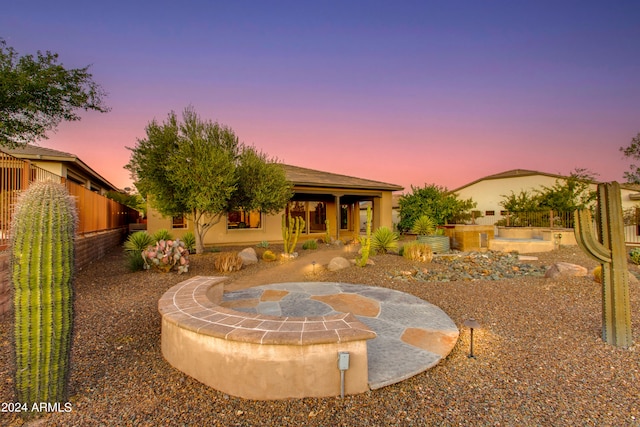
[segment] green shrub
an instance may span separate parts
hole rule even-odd
[[[159,242],[161,240],[165,240],[165,241],[169,240],[173,240],[173,237],[168,230],[164,229],[161,229],[156,231],[153,235],[155,242]]]
[[[314,250],[318,248],[318,245],[317,240],[313,239],[308,239],[310,240],[306,240],[303,244],[302,249],[307,250],[312,249],[310,250]]]
[[[405,244],[401,249],[400,254],[405,258],[413,261],[426,262],[431,262],[433,258],[433,253],[431,247],[427,244],[416,241],[414,241]]]
[[[399,237],[397,233],[393,231],[389,228],[385,226],[381,226],[374,232],[372,237],[371,244],[372,249],[378,254],[385,254],[389,252],[393,252],[397,251],[398,245],[398,241]]]
[[[128,237],[124,244],[125,255],[128,268],[132,271],[136,271],[143,270],[145,263],[141,255],[144,250],[155,244],[155,239],[144,231],[137,231]]]
[[[195,236],[192,232],[188,232],[183,235],[182,242],[184,243],[185,247],[189,252],[190,253],[195,253],[195,247],[196,241]]]
[[[639,263],[640,265],[640,248],[634,248],[630,253],[630,258],[633,263],[638,265]]]
[[[261,248],[265,248],[265,249],[269,247],[269,242],[265,240],[266,241],[261,241],[260,243],[256,244],[256,247]]]

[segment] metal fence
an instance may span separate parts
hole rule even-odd
[[[9,242],[13,207],[17,200],[20,193],[26,189],[34,182],[50,180],[64,184],[75,200],[78,213],[79,221],[77,230],[79,235],[120,228],[136,220],[138,214],[135,210],[90,190],[81,185],[33,165],[28,161],[18,159],[8,154],[0,152],[0,250],[5,250]]]
[[[563,212],[544,210],[546,211],[524,212],[513,212],[503,211],[498,215],[485,216],[474,218],[474,223],[480,225],[490,225],[512,227],[537,227],[554,229],[563,228],[571,229],[574,228],[574,212]],[[628,245],[632,246],[636,245],[640,246],[640,207],[636,207],[624,210],[624,227],[625,241]],[[596,225],[594,220],[594,230]]]

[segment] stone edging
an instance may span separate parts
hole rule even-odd
[[[376,337],[376,333],[357,319],[350,313],[341,313],[334,315],[310,317],[281,317],[241,312],[218,305],[221,301],[226,277],[218,277],[196,276],[172,287],[159,299],[158,308],[164,320],[196,333],[232,341],[276,345],[307,345],[337,343],[372,339]]]

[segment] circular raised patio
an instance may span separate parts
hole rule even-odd
[[[229,394],[250,399],[277,399],[295,397],[339,396],[341,390],[338,352],[350,352],[350,364],[345,376],[344,390],[348,394],[354,394],[396,383],[432,367],[449,353],[457,341],[458,329],[451,319],[438,307],[408,294],[384,288],[350,284],[318,282],[284,283],[255,287],[223,294],[223,277],[194,277],[171,288],[159,301],[159,310],[162,315],[162,353],[171,365],[204,383]]]

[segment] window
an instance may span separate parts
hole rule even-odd
[[[227,229],[257,229],[261,228],[261,213],[258,211],[253,211],[247,212],[243,210],[238,210],[234,211],[229,211],[227,218]]]
[[[182,229],[187,227],[186,220],[182,215],[180,216],[176,216],[172,217],[172,228],[177,229]]]
[[[485,216],[495,216],[495,211],[492,210],[488,211],[490,210],[486,211],[485,212]]]
[[[323,202],[318,202],[312,201],[308,202],[309,206],[309,232],[315,232],[326,231],[326,204]]]
[[[340,209],[340,229],[343,230],[350,230],[349,226],[350,220],[349,222],[350,214],[350,205],[346,204],[341,204]]]

